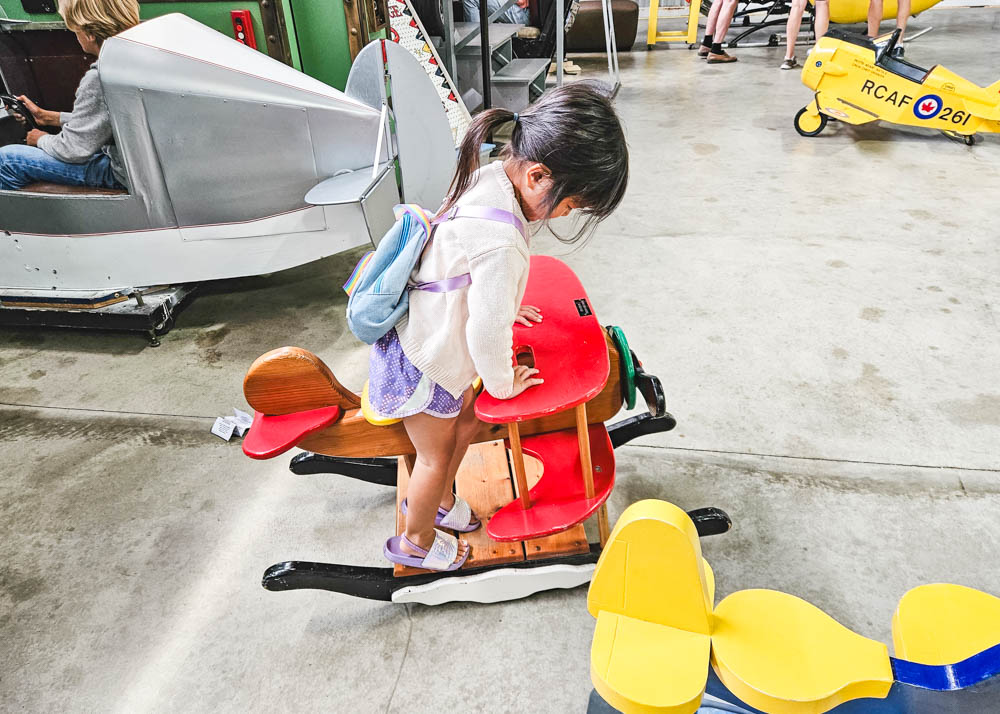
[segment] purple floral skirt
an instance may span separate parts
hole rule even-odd
[[[420,413],[424,413],[441,418],[457,418],[463,404],[464,395],[456,399],[445,389],[431,380],[409,361],[403,351],[395,327],[372,346],[369,364],[369,402],[374,411],[383,418],[404,418]]]

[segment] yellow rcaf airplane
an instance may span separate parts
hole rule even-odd
[[[896,51],[901,31],[874,39],[832,28],[811,51],[803,67],[802,82],[815,92],[814,100],[795,115],[794,126],[802,136],[815,136],[822,132],[830,118],[852,124],[862,124],[880,120],[899,124],[939,130],[972,146],[977,132],[1000,133],[1000,81],[986,87],[981,87],[938,65],[927,70],[907,62]]]

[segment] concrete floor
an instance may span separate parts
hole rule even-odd
[[[632,182],[626,202],[590,244],[564,257],[581,276],[602,321],[623,325],[647,368],[661,377],[679,428],[619,450],[619,485],[610,503],[612,519],[637,498],[660,497],[690,508],[715,504],[732,514],[734,531],[703,543],[718,576],[719,596],[747,587],[771,587],[805,597],[864,635],[887,640],[895,602],[910,586],[933,581],[957,582],[1000,594],[1000,492],[996,197],[1000,191],[1000,140],[991,136],[972,150],[935,135],[883,126],[833,126],[821,138],[800,139],[791,118],[810,98],[795,72],[778,72],[781,50],[740,49],[738,65],[709,68],[684,49],[624,54],[620,106],[632,147]],[[234,281],[198,298],[156,350],[134,336],[39,330],[0,332],[0,710],[29,712],[266,711],[407,712],[582,712],[589,692],[588,651],[593,626],[581,588],[498,605],[398,606],[320,592],[268,593],[258,585],[265,566],[289,558],[376,565],[393,520],[393,492],[337,477],[292,477],[285,458],[255,463],[208,432],[214,417],[243,404],[240,380],[250,362],[268,348],[291,343],[317,351],[347,384],[361,385],[366,352],[345,329],[340,283],[358,255],[347,255],[273,276]],[[1000,67],[1000,14],[994,11],[938,11],[924,16],[937,29],[909,46],[907,57],[919,64],[941,63],[985,85]],[[537,252],[567,253],[554,241],[538,239]],[[603,57],[577,60],[599,77]]]

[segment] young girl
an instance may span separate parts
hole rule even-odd
[[[411,277],[412,285],[470,274],[472,284],[446,292],[410,291],[408,315],[371,348],[369,402],[379,415],[400,418],[417,452],[402,510],[406,518],[405,534],[387,540],[383,553],[394,563],[448,571],[462,567],[469,554],[469,546],[434,526],[468,533],[481,525],[465,501],[452,495],[457,470],[479,425],[474,412],[473,382],[478,374],[487,392],[500,399],[512,398],[543,381],[536,369],[513,365],[513,323],[528,325],[543,320],[537,308],[521,305],[530,266],[527,224],[567,215],[574,208],[588,218],[574,240],[612,213],[623,197],[628,179],[628,152],[622,128],[606,94],[590,84],[578,83],[551,91],[520,115],[499,108],[482,112],[473,121],[462,143],[457,171],[441,213],[457,206],[499,209],[509,215],[511,222],[464,217],[440,223]],[[495,129],[513,120],[512,139],[497,161],[477,170],[480,146]]]

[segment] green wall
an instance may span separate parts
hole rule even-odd
[[[340,90],[345,88],[351,62],[347,28],[342,2],[338,0],[285,0],[293,16],[302,64],[302,71]]]
[[[287,39],[292,66],[340,90],[344,89],[351,63],[346,22],[341,0],[280,0],[288,35]],[[232,37],[231,10],[249,10],[253,18],[253,28],[258,47],[263,48],[267,41],[261,20],[260,4],[252,0],[196,0],[191,2],[141,3],[141,18],[148,19],[178,11],[228,36]],[[0,0],[0,16],[43,23],[59,22],[60,18],[54,14],[29,14],[24,12],[20,0]]]

